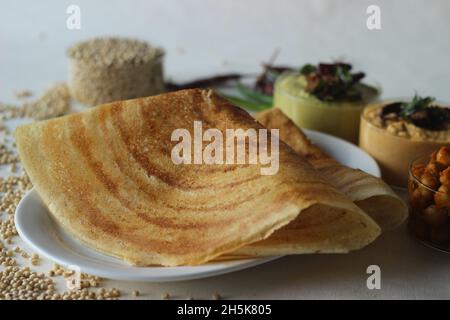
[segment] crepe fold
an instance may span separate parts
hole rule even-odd
[[[339,163],[311,142],[299,128],[278,108],[272,108],[256,115],[255,117],[260,123],[268,128],[278,128],[280,137],[283,141],[293,148],[297,153],[305,157],[318,171],[321,174],[339,190],[346,195],[356,204],[374,219],[381,227],[385,231],[395,228],[404,222],[408,214],[406,205],[384,181],[360,170],[350,168]]]
[[[159,265],[170,266],[199,264],[271,236],[277,241],[276,231],[294,221],[294,231],[303,235],[294,237],[290,252],[301,252],[294,249],[297,241],[302,241],[302,246],[313,250],[346,251],[359,248],[373,241],[380,233],[378,226],[361,210],[333,186],[324,181],[312,166],[283,142],[279,147],[279,169],[276,175],[261,175],[261,164],[227,164],[219,165],[197,164],[175,164],[171,158],[171,150],[177,142],[172,141],[171,135],[175,129],[185,128],[193,135],[193,121],[201,121],[205,130],[212,127],[224,133],[228,129],[258,129],[262,128],[248,113],[231,105],[210,90],[184,90],[178,92],[102,105],[81,113],[19,127],[16,132],[16,140],[20,157],[33,184],[54,218],[64,229],[88,246],[136,265]]]

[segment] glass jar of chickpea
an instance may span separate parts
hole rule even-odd
[[[429,156],[423,157],[418,159],[411,164],[409,172],[408,188],[410,216],[409,221],[409,227],[413,234],[422,240],[429,241],[437,245],[445,245],[450,244],[450,148],[443,147]]]

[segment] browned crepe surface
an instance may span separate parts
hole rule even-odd
[[[407,218],[407,208],[404,203],[386,183],[379,178],[373,176],[360,170],[350,168],[337,162],[329,156],[317,146],[313,144],[297,126],[278,108],[273,108],[266,111],[259,113],[255,117],[259,122],[268,128],[275,128],[279,129],[280,138],[295,150],[299,154],[303,156],[330,182],[339,190],[344,193],[361,208],[367,213],[385,230],[390,230],[400,225]]]

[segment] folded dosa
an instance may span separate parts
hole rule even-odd
[[[345,194],[376,221],[384,231],[392,229],[403,223],[407,216],[407,208],[404,203],[386,183],[379,178],[373,176],[360,170],[350,168],[339,163],[311,142],[299,128],[278,108],[273,108],[255,115],[255,118],[262,124],[268,128],[278,128],[280,137],[283,141],[293,148],[297,153],[307,158],[310,163],[330,182],[339,190]]]
[[[260,175],[260,165],[209,165],[205,164],[177,165],[171,160],[171,149],[177,143],[170,140],[174,129],[184,128],[192,133],[193,121],[202,121],[205,128],[215,128],[223,132],[230,128],[237,129],[262,128],[248,113],[232,105],[209,90],[185,90],[163,95],[105,104],[81,113],[19,127],[16,132],[16,140],[20,157],[33,184],[54,218],[63,228],[85,244],[99,251],[115,256],[135,265],[163,265],[167,266],[200,264],[249,244],[266,238],[299,216],[303,216],[307,229],[301,239],[313,249],[334,248],[341,250],[357,249],[373,241],[380,233],[379,227],[344,195],[320,177],[313,167],[284,143],[279,144],[279,171],[273,175]]]

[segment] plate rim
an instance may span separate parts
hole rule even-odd
[[[381,178],[381,170],[378,164],[374,158],[364,150],[357,145],[354,144],[339,137],[334,136],[330,134],[315,130],[303,128],[301,130],[305,133],[308,138],[314,143],[314,139],[310,138],[310,134],[311,135],[321,136],[323,138],[328,139],[332,141],[340,141],[338,142],[344,144],[348,147],[362,154],[369,159],[370,159],[372,167],[377,171],[373,173],[364,171],[365,172],[373,175],[379,178]]]

